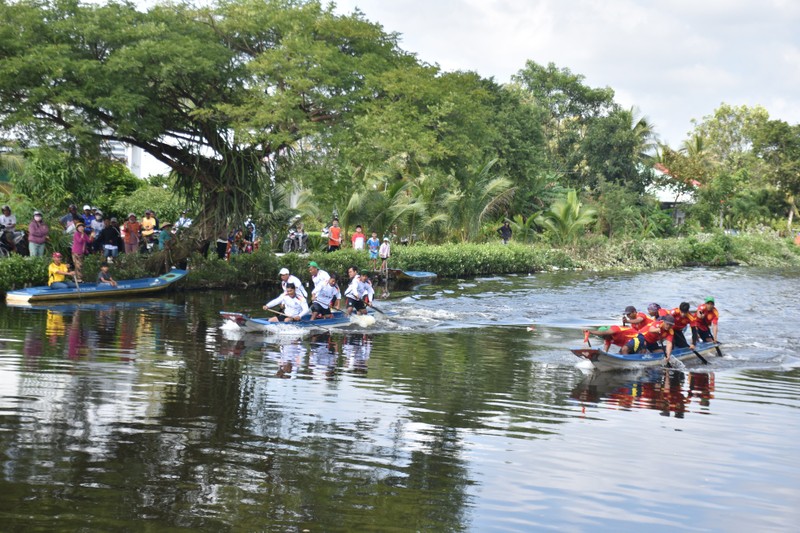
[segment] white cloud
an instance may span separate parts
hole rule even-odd
[[[504,83],[530,59],[544,65],[550,62],[584,76],[591,86],[609,86],[617,92],[617,100],[627,107],[635,105],[654,122],[662,137],[675,146],[681,142],[691,127],[690,120],[711,114],[720,103],[764,105],[773,117],[795,123],[800,120],[795,97],[800,91],[800,2],[788,0],[660,0],[654,3],[629,0],[441,0],[345,0],[337,2],[340,12],[349,12],[358,4],[367,18],[403,35],[402,46],[425,61],[438,64],[445,70],[473,70]]]

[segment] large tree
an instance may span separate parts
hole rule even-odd
[[[269,183],[276,160],[293,150],[297,142],[343,122],[357,105],[376,96],[368,81],[374,74],[416,63],[413,58],[399,51],[394,37],[358,15],[338,16],[315,1],[269,0],[220,0],[208,6],[164,3],[140,13],[131,3],[113,2],[98,6],[81,4],[74,0],[27,0],[0,4],[0,123],[39,143],[65,142],[90,147],[112,139],[139,147],[173,169],[179,190],[197,200],[200,208],[199,225],[208,239],[229,218],[243,218]]]

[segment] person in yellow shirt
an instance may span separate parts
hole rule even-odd
[[[62,262],[63,257],[61,253],[55,252],[52,256],[53,261],[48,268],[48,286],[53,289],[58,289],[75,288],[77,284],[72,280],[67,280],[66,276],[75,276],[74,272],[69,270],[69,266]]]
[[[152,242],[155,230],[158,230],[158,221],[154,214],[152,210],[146,210],[144,218],[142,218],[141,223],[142,235],[146,242]]]

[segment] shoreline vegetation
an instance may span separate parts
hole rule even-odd
[[[746,233],[735,235],[712,233],[673,238],[638,240],[612,240],[602,237],[589,237],[574,244],[555,247],[547,244],[494,243],[394,246],[389,268],[432,271],[442,278],[467,278],[485,275],[525,274],[558,270],[580,270],[596,272],[637,271],[703,266],[800,267],[800,248],[789,238],[783,238],[770,233]],[[305,282],[309,277],[307,263],[316,260],[325,271],[343,273],[351,265],[369,268],[368,256],[365,252],[347,249],[331,253],[316,250],[308,254],[287,254],[280,257],[267,250],[234,256],[230,262],[194,254],[188,261],[189,275],[182,286],[187,290],[232,289],[275,286],[279,281],[278,270],[285,266]],[[48,258],[30,258],[13,256],[0,262],[0,289],[4,292],[27,286],[46,285]],[[151,255],[121,255],[112,268],[116,279],[125,279],[152,276],[164,271],[167,258],[162,251]],[[84,263],[85,279],[94,279],[100,264],[99,256],[89,256]]]

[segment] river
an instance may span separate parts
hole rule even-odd
[[[290,330],[271,336],[242,334],[222,325],[219,310],[258,313],[267,295],[256,291],[176,293],[153,299],[28,308],[0,307],[0,530],[9,531],[519,531],[554,529],[569,531],[793,531],[800,522],[800,333],[799,272],[725,267],[614,275],[566,272],[447,281],[396,291],[376,304],[385,312],[373,326],[306,334]],[[697,303],[713,295],[719,309],[723,358],[708,355],[709,365],[688,361],[684,372],[655,369],[616,373],[594,373],[567,350],[582,343],[581,325],[617,322],[625,305]]]

